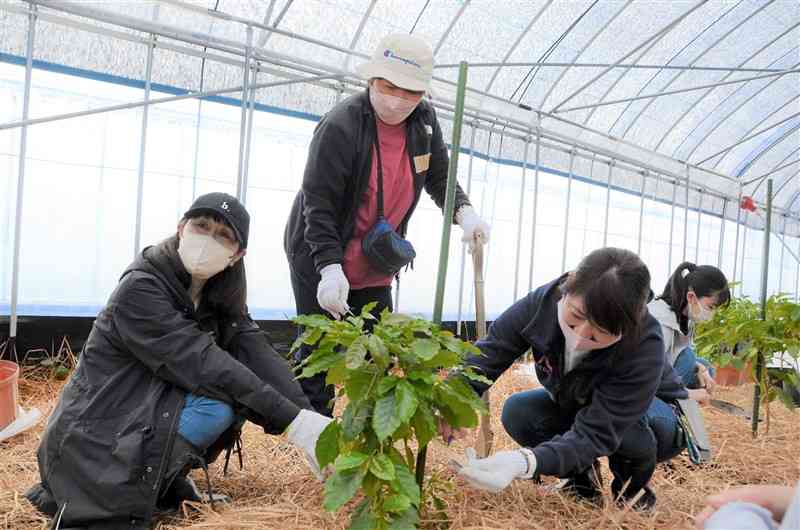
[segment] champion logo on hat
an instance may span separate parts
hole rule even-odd
[[[389,49],[387,49],[383,52],[384,57],[397,60],[406,64],[414,66],[418,68],[422,68],[419,63],[411,59],[402,57],[396,54]]]
[[[229,206],[227,202],[223,202],[221,205],[221,208],[225,210],[229,210]]]

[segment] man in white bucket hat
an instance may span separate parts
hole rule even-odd
[[[323,117],[316,129],[310,146],[301,190],[297,194],[286,226],[284,240],[298,314],[328,313],[338,319],[350,310],[357,315],[367,303],[376,302],[375,315],[385,308],[392,309],[391,284],[401,265],[415,255],[412,246],[404,240],[409,220],[424,188],[440,208],[444,207],[449,160],[447,148],[433,107],[423,97],[430,88],[433,66],[433,53],[426,41],[407,34],[393,34],[381,39],[370,60],[356,67],[359,75],[369,82],[367,89],[340,102]],[[463,230],[463,240],[473,245],[488,242],[490,228],[475,212],[462,188],[457,187],[454,220]],[[299,381],[317,411],[330,415],[332,410],[333,388],[325,385],[326,373]],[[388,237],[403,248],[402,256],[384,255],[371,244],[377,237]],[[294,354],[298,362],[310,355],[312,349],[305,346]]]

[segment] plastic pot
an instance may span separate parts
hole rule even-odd
[[[16,420],[17,414],[17,405],[19,400],[18,393],[18,386],[19,368],[17,364],[10,361],[1,360],[0,363],[0,431]]]

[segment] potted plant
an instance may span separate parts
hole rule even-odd
[[[315,453],[321,467],[330,466],[332,472],[325,482],[324,509],[336,511],[361,492],[364,497],[352,513],[350,529],[404,530],[416,528],[421,508],[425,505],[425,488],[420,489],[415,479],[416,452],[425,447],[437,434],[437,422],[440,417],[454,427],[475,427],[485,408],[483,402],[468,383],[467,379],[489,381],[470,369],[460,368],[466,355],[481,353],[476,347],[457,338],[451,333],[424,319],[383,311],[378,322],[370,313],[375,304],[369,304],[357,315],[338,322],[321,315],[298,316],[295,321],[306,329],[294,344],[294,350],[304,343],[315,346],[315,351],[301,364],[299,377],[308,377],[327,370],[326,382],[339,387],[338,395],[347,397],[347,404],[340,418],[330,424],[320,436]],[[464,377],[452,377],[454,370]]]
[[[786,295],[779,294],[769,297],[766,306],[766,318],[762,320],[762,314],[759,306],[747,298],[737,298],[715,312],[713,319],[698,326],[695,342],[700,355],[710,359],[721,367],[731,365],[740,370],[744,370],[745,374],[760,387],[761,403],[765,405],[767,413],[767,429],[769,429],[769,403],[779,398],[789,407],[793,396],[780,385],[771,384],[766,364],[773,361],[782,363],[800,357],[800,305],[793,302]],[[782,377],[792,383],[796,378],[790,372]],[[762,367],[759,374],[756,368],[760,362]]]

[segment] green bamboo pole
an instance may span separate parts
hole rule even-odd
[[[762,320],[767,320],[767,298],[770,240],[772,205],[773,183],[772,179],[768,179],[767,184],[767,200],[764,241],[762,260],[761,295],[761,316]],[[758,351],[756,359],[755,373],[756,385],[754,390],[752,424],[752,433],[754,437],[757,436],[759,416],[759,410],[761,395],[761,382],[765,361],[762,351]]]
[[[433,315],[433,321],[439,325],[442,321],[443,303],[449,252],[450,236],[454,213],[455,197],[458,169],[458,161],[460,148],[468,65],[465,61],[461,61],[459,67],[459,73],[454,116],[453,121],[453,135],[447,182],[439,263]],[[416,478],[418,485],[422,488],[425,472],[427,453],[427,446],[419,448],[416,466]]]

